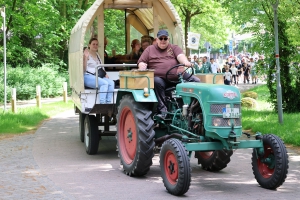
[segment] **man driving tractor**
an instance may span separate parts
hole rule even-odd
[[[157,108],[158,116],[162,118],[166,118],[167,113],[167,109],[165,101],[165,89],[169,87],[176,85],[166,80],[166,73],[175,65],[179,63],[183,64],[187,67],[191,67],[192,65],[184,54],[182,49],[176,45],[170,44],[169,39],[169,33],[165,30],[160,30],[157,34],[157,44],[149,46],[143,53],[138,61],[138,66],[140,70],[151,69],[155,69],[154,74],[154,89],[156,96],[158,100],[158,104]],[[186,71],[183,75],[183,79],[192,82],[200,82],[200,79],[195,76],[190,76]],[[178,68],[177,72],[175,72],[169,78],[177,80],[178,78],[177,74],[182,72],[185,70],[183,66],[180,68]]]

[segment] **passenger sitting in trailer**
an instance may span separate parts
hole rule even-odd
[[[98,40],[95,38],[91,38],[89,42],[88,48],[84,49],[83,61],[84,79],[84,85],[87,87],[92,88],[96,88],[95,84],[96,80],[96,74],[97,66],[102,63],[101,59],[97,51],[98,51]],[[99,100],[100,104],[107,104],[111,103],[115,85],[114,81],[109,79],[108,75],[106,74],[105,73],[105,77],[97,77],[98,79],[98,89],[100,92],[99,96]]]

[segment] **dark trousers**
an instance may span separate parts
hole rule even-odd
[[[226,79],[224,79],[224,84],[226,85],[230,85],[230,81]]]
[[[166,99],[165,91],[167,87],[168,88],[174,86],[176,86],[176,84],[170,82],[160,77],[154,77],[154,91],[158,100],[157,110],[159,113],[166,112],[167,112],[167,108],[165,99]],[[200,82],[200,80],[198,77],[194,76],[193,76],[187,81],[192,82]],[[183,75],[183,79],[186,80],[191,75],[187,73],[186,73]]]
[[[234,79],[234,84],[237,84],[237,80],[235,79],[237,79],[237,75],[232,75],[232,79],[233,77],[232,81],[232,83]]]

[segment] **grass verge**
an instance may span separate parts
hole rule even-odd
[[[299,119],[300,117],[300,113],[283,113],[283,124],[280,124],[278,118],[278,112],[272,110],[272,108],[269,103],[267,103],[268,96],[269,92],[266,85],[262,85],[264,86],[260,86],[250,89],[258,94],[258,106],[256,109],[252,109],[242,108],[242,124],[244,130],[249,130],[252,132],[260,132],[264,134],[272,133],[278,136],[286,143],[291,144],[296,146],[300,146],[300,123]]]
[[[37,130],[38,126],[42,121],[60,113],[69,110],[73,108],[73,103],[71,100],[66,103],[64,102],[58,102],[46,104],[43,104],[41,108],[38,108],[34,106],[31,107],[19,108],[17,114],[10,111],[4,112],[0,112],[0,136],[10,134],[21,134],[30,131]]]

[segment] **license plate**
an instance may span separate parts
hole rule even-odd
[[[223,118],[239,118],[240,116],[239,108],[225,108],[221,109],[223,110]]]

